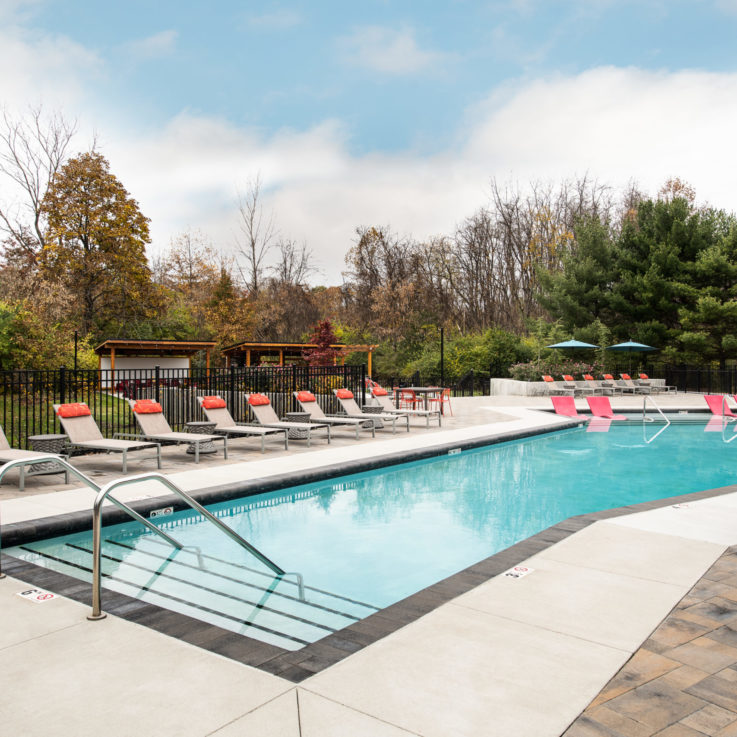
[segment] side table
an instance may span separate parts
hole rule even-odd
[[[297,411],[299,412],[286,412],[283,419],[288,422],[305,423],[310,423],[310,414],[306,412]],[[309,434],[307,429],[301,430],[292,427],[288,432],[288,439],[307,439]]]
[[[33,451],[41,453],[50,453],[62,456],[67,438],[66,434],[44,434],[27,437]],[[36,475],[62,473],[68,474],[68,471],[54,461],[49,461],[30,465],[26,473],[28,475]]]
[[[197,434],[212,435],[217,423],[205,421],[192,421],[185,423],[185,432],[189,432]],[[199,454],[210,454],[218,452],[212,441],[200,443]],[[196,452],[195,444],[190,444],[185,452],[194,455]]]

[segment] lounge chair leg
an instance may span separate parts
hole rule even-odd
[[[195,441],[195,461],[197,465],[199,462],[199,457],[200,445],[199,441]]]
[[[265,434],[261,436],[261,453],[263,454],[265,451]]]
[[[308,442],[307,444],[309,448],[311,444],[311,429],[312,428],[308,429],[308,436],[307,438]]]
[[[328,444],[332,443],[331,442],[331,428],[329,424],[327,427],[327,436]]]
[[[123,474],[127,474],[127,451],[125,448],[122,453],[123,458],[122,459],[122,470]]]
[[[158,469],[161,469],[161,445],[157,443],[157,465]]]
[[[288,450],[288,431],[285,430],[284,433],[284,440],[285,450]]]
[[[228,436],[223,436],[224,446],[224,459],[227,459],[228,457],[227,437]]]
[[[19,491],[24,491],[25,485],[25,467],[20,465],[19,470]]]

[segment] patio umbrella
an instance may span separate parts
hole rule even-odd
[[[567,341],[566,341],[555,344],[549,345],[546,347],[556,349],[594,349],[598,348],[598,346],[576,340],[572,339]]]
[[[629,371],[631,374],[631,354],[637,352],[648,352],[657,350],[659,349],[634,341],[630,340],[625,342],[607,347],[606,350],[609,350],[621,352],[627,352],[629,355]]]

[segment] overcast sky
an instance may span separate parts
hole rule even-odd
[[[264,207],[272,211],[281,234],[311,248],[321,271],[316,282],[337,284],[357,225],[387,225],[400,234],[420,238],[453,231],[457,223],[488,201],[490,178],[523,184],[531,180],[557,181],[586,174],[618,188],[633,179],[653,194],[668,177],[679,176],[696,188],[698,199],[732,211],[737,209],[737,0],[399,0],[259,2],[228,0],[127,0],[123,3],[76,0],[0,0],[0,101],[11,114],[40,103],[80,122],[74,151],[87,149],[96,134],[99,149],[152,223],[151,256],[167,248],[172,237],[190,228],[203,231],[221,250],[232,249],[236,233],[236,190],[257,175],[262,178]]]

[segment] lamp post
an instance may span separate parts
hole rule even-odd
[[[76,372],[77,368],[77,364],[78,342],[78,332],[76,329],[74,332],[74,369]]]
[[[441,325],[440,330],[440,375],[441,387],[445,387],[444,376],[444,329]]]

